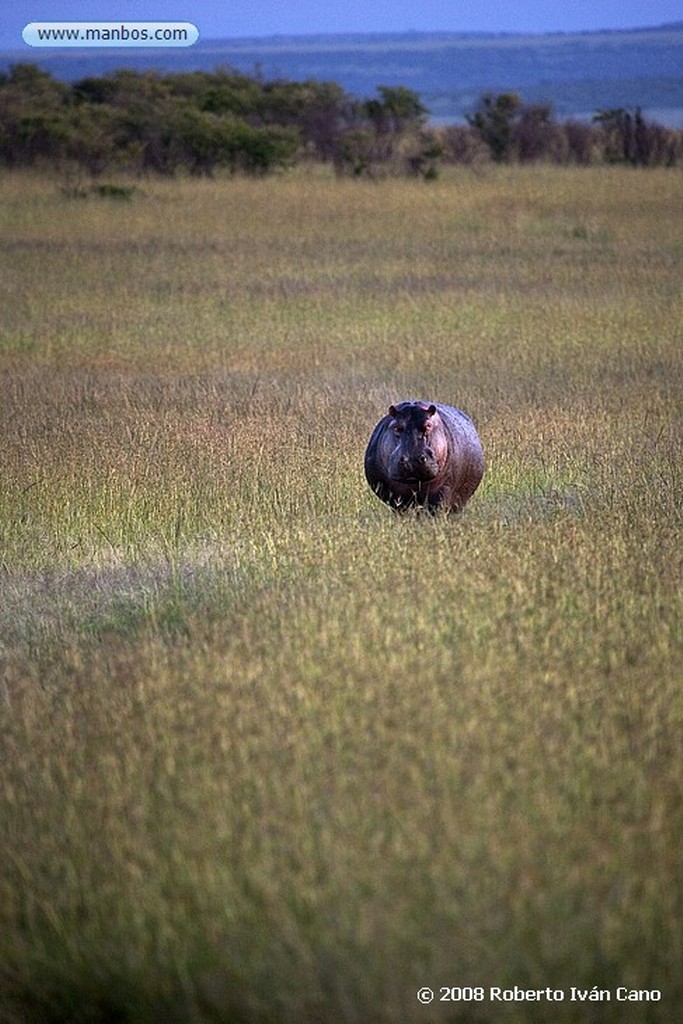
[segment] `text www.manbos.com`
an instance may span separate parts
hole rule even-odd
[[[195,25],[188,22],[131,22],[43,23],[33,22],[26,25],[21,35],[26,45],[35,46],[58,47],[70,46],[89,47],[114,46],[118,47],[141,46],[190,46],[197,42],[199,33]]]

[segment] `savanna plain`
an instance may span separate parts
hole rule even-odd
[[[495,1024],[669,1024],[682,1010],[683,727],[680,593],[681,175],[678,171],[611,168],[492,167],[446,171],[438,181],[345,181],[305,168],[274,178],[154,181],[86,193],[47,176],[5,173],[0,179],[0,822],[0,1020],[6,1024],[209,1024]],[[483,484],[460,516],[394,515],[366,487],[361,461],[370,431],[390,403],[413,396],[460,406],[476,421],[488,462]],[[560,990],[562,1000],[496,1002],[490,989]],[[436,992],[430,1006],[415,997],[424,985]]]

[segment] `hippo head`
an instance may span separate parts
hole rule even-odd
[[[389,410],[390,422],[387,427],[395,442],[388,464],[388,474],[391,480],[404,484],[418,486],[431,482],[437,476],[442,466],[446,442],[442,424],[435,405],[418,402],[404,402],[397,406],[390,406]]]

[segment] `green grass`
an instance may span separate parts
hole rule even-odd
[[[0,1020],[15,1024],[120,1022],[371,1022],[668,1024],[681,1009],[682,659],[679,575],[681,316],[680,176],[672,172],[498,168],[476,177],[461,171],[432,184],[334,182],[318,172],[262,181],[138,182],[129,202],[70,198],[50,179],[10,175],[0,179],[0,664],[3,705],[0,715]],[[484,482],[460,518],[396,517],[373,496],[363,479],[362,456],[370,431],[391,400],[428,397],[464,407],[477,421],[489,463]],[[563,1003],[492,1003],[487,990],[511,986],[564,989]],[[415,991],[424,986],[484,986],[484,1002],[418,1004]],[[662,991],[661,1002],[616,1002],[617,986]],[[609,989],[610,1002],[570,1002],[569,987]]]

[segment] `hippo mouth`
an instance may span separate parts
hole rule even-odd
[[[437,469],[426,466],[408,468],[393,477],[394,482],[401,484],[418,486],[431,482],[437,475]]]
[[[397,454],[388,467],[390,478],[395,484],[417,489],[421,485],[433,481],[439,472],[439,465],[431,452],[423,451],[413,455]]]

